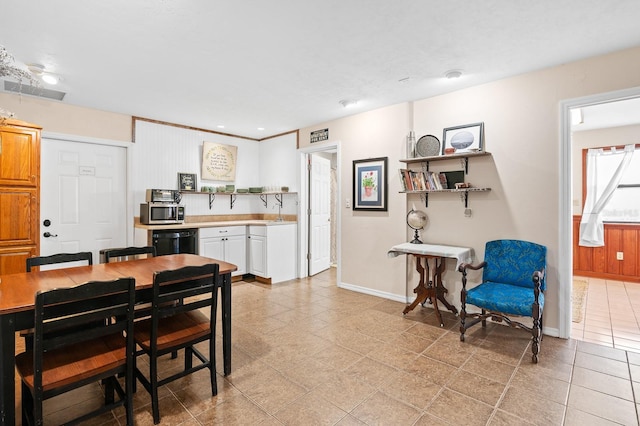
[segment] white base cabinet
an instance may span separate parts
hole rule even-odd
[[[248,246],[249,254],[249,273],[263,278],[270,279],[272,284],[297,278],[296,267],[297,224],[293,223],[290,224],[268,226],[257,226],[253,225],[249,226]]]
[[[231,226],[227,227],[199,228],[199,255],[216,259],[231,263],[237,266],[237,271],[233,272],[231,276],[242,275],[247,272],[246,230],[246,226]]]

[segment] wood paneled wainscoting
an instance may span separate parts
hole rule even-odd
[[[578,245],[579,237],[579,229],[581,216],[573,216],[573,274],[578,275],[605,279],[640,283],[640,225],[630,224],[604,224],[605,238],[605,245],[601,247],[583,247]],[[618,260],[616,256],[619,252],[623,253],[623,260]]]

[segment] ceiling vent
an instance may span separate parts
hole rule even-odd
[[[62,101],[67,93],[59,91],[37,87],[25,84],[21,84],[4,80],[4,90],[10,92],[20,93],[28,95],[40,97]]]

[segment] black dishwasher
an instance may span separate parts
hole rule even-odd
[[[152,240],[158,256],[163,255],[185,253],[197,254],[197,229],[172,230],[154,230],[152,234]]]

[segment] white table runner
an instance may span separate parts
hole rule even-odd
[[[437,256],[456,259],[456,269],[463,263],[471,263],[474,256],[474,252],[472,248],[451,246],[447,245],[402,243],[391,248],[388,252],[388,257],[395,257],[402,254],[416,254]]]

